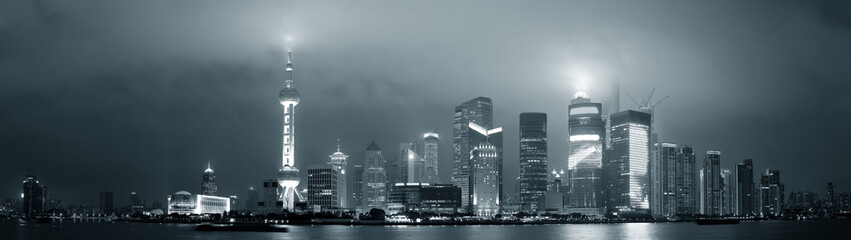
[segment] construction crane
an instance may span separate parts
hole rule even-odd
[[[653,88],[647,98],[641,101],[640,103],[633,97],[628,93],[624,93],[638,106],[639,110],[639,111],[648,113],[652,114],[655,107],[663,102],[669,98],[671,96],[666,96],[657,102],[655,104],[651,102],[651,99],[655,92],[655,88]]]

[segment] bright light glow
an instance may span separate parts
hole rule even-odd
[[[573,142],[574,141],[596,141],[600,140],[600,136],[596,134],[586,134],[582,135],[574,135],[569,137],[569,141]]]
[[[425,138],[431,137],[438,138],[438,134],[436,133],[428,132],[430,133],[425,133],[424,135],[424,139]]]
[[[589,106],[587,107],[578,107],[570,109],[570,111],[569,115],[588,114],[598,114],[600,113],[598,108],[597,107],[593,107]]]
[[[584,91],[580,90],[581,91],[577,91],[574,96],[574,100],[576,98],[583,98],[590,99],[590,98]]]
[[[468,125],[470,128],[474,130],[483,135],[488,135],[487,132],[487,130],[479,125],[473,122],[470,122]]]
[[[708,155],[721,155],[721,151],[715,150],[709,150],[705,153]]]

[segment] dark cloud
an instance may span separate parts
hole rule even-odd
[[[28,171],[38,175],[56,197],[72,203],[95,202],[99,190],[115,190],[120,204],[130,191],[140,192],[148,201],[163,200],[166,194],[180,190],[198,191],[201,171],[212,161],[223,194],[242,194],[246,186],[273,177],[280,160],[280,107],[276,97],[283,84],[284,36],[295,37],[295,83],[303,98],[297,110],[299,166],[325,162],[339,136],[351,161],[360,161],[369,142],[375,139],[391,158],[399,142],[419,139],[424,131],[435,130],[441,135],[441,178],[447,182],[451,173],[451,126],[453,106],[477,96],[490,96],[495,102],[495,124],[505,128],[507,180],[517,177],[518,113],[535,110],[549,113],[551,159],[565,159],[567,103],[580,87],[609,109],[614,109],[617,81],[622,91],[642,98],[656,87],[656,98],[672,96],[657,109],[660,140],[694,145],[699,152],[713,147],[722,150],[725,167],[751,157],[760,171],[768,166],[780,169],[789,189],[820,191],[827,180],[851,187],[842,170],[850,167],[844,110],[850,109],[851,41],[846,2],[565,2],[537,3],[505,2],[220,2],[178,1],[150,2],[15,0],[0,2],[0,159],[0,197],[13,197],[20,191],[19,181]],[[621,109],[635,108],[626,95],[620,95]]]

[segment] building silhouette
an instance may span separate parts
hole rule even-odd
[[[329,156],[330,160],[330,164],[336,173],[337,175],[337,197],[338,207],[342,208],[346,208],[350,207],[348,199],[349,198],[348,187],[347,163],[347,159],[349,156],[341,152],[341,147],[340,140],[338,137],[337,142],[337,151],[330,155]]]
[[[378,144],[373,141],[367,148],[364,161],[364,169],[362,179],[362,210],[365,212],[373,208],[382,209],[386,208],[386,203],[387,191],[386,184],[387,182],[385,166],[386,161]]]
[[[352,207],[358,212],[362,212],[364,211],[362,207],[363,205],[363,179],[364,169],[363,164],[356,164],[352,166],[353,171],[352,178],[353,179],[352,188],[351,195],[352,193]]]
[[[763,217],[782,217],[783,207],[785,204],[785,185],[781,182],[780,175],[780,171],[769,168],[767,168],[764,174],[760,178],[760,212]]]
[[[455,107],[454,111],[453,126],[453,171],[452,180],[454,184],[462,189],[462,208],[470,212],[472,204],[472,198],[470,182],[471,170],[471,158],[470,153],[473,147],[478,145],[478,141],[471,139],[469,123],[474,123],[484,129],[490,129],[493,125],[493,104],[491,99],[486,97],[477,97],[461,104]]]
[[[27,217],[35,217],[46,213],[47,197],[47,191],[45,186],[44,186],[38,181],[36,176],[28,175],[23,181],[22,208],[22,213]]]
[[[602,116],[602,103],[592,103],[589,97],[581,91],[575,94],[569,106],[568,125],[568,156],[566,165],[567,169],[568,189],[566,206],[574,211],[597,215],[604,206],[603,163],[604,139],[606,134],[605,125]],[[554,167],[564,168],[566,164],[562,163],[554,163]]]
[[[547,115],[544,113],[521,113],[519,122],[520,128],[520,149],[519,154],[520,161],[519,194],[521,211],[528,211],[535,212],[543,208],[543,198],[547,190]]]
[[[257,212],[258,208],[258,203],[260,202],[259,193],[257,189],[253,186],[249,186],[248,189],[247,197],[245,203],[245,209],[250,212]]]
[[[214,195],[217,191],[217,187],[215,179],[215,174],[213,170],[211,168],[209,163],[208,161],[208,166],[204,171],[204,172],[202,176],[202,189],[201,191],[203,195]]]
[[[450,184],[411,183],[398,183],[392,187],[388,199],[388,214],[413,212],[424,213],[424,212],[433,213],[451,214],[457,212],[461,205],[461,189]]]
[[[735,215],[744,216],[751,216],[756,215],[755,202],[755,197],[753,171],[753,163],[751,159],[746,159],[736,165],[736,208]]]
[[[432,132],[424,133],[424,140],[423,138],[424,146],[423,153],[424,163],[424,168],[423,173],[422,182],[429,183],[440,183],[438,172],[439,166],[438,143],[439,139],[437,133]]]
[[[631,110],[627,110],[610,115],[611,127],[610,134],[612,147],[608,150],[604,162],[608,211],[613,212],[627,212],[650,213],[650,177],[649,172],[650,150],[650,137],[649,133],[650,123],[650,114]]]
[[[101,210],[101,214],[103,214],[110,215],[114,213],[114,199],[113,192],[108,191],[104,191],[99,193],[99,206]]]
[[[701,171],[702,191],[701,190],[702,198],[702,209],[701,213],[706,215],[717,216],[722,215],[722,184],[720,162],[721,152],[716,150],[708,150],[704,161],[703,168]]]
[[[660,209],[653,209],[653,213],[668,216],[696,213],[696,200],[697,193],[695,169],[696,169],[695,160],[693,149],[689,146],[663,142],[663,143],[656,144],[657,160],[659,167],[660,184],[661,188],[656,191],[650,190],[654,194],[660,194],[656,199],[660,199]]]

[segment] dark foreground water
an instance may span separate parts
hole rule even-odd
[[[597,224],[533,225],[445,226],[289,226],[290,232],[283,233],[235,232],[193,232],[194,225],[180,224],[157,224],[118,222],[84,223],[67,221],[49,224],[23,223],[17,220],[0,220],[0,239],[57,239],[61,240],[76,239],[115,239],[122,240],[145,239],[313,239],[317,240],[336,239],[432,239],[451,240],[455,239],[518,240],[549,239],[808,239],[851,239],[851,220],[783,221],[748,222],[735,225],[725,225],[703,226],[692,223],[643,223]]]

